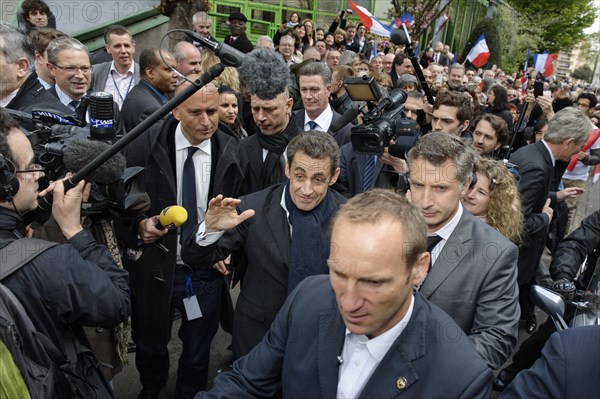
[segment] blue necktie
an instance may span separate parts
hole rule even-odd
[[[181,193],[182,191],[182,205],[188,213],[188,220],[182,225],[180,233],[181,233],[180,239],[183,244],[185,238],[190,234],[198,222],[196,195],[196,187],[195,170],[193,160],[193,155],[199,148],[190,146],[188,149],[188,154],[183,169]]]
[[[373,178],[375,165],[376,161],[376,155],[366,155],[365,162],[365,167],[363,173],[363,192],[369,191],[372,187]]]
[[[308,122],[308,123],[310,130],[315,130],[317,126],[318,126],[316,122],[311,120],[311,121]]]

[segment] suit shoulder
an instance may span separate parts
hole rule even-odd
[[[270,201],[275,201],[279,204],[283,191],[284,184],[278,184],[256,192],[246,195],[241,198],[241,202],[240,207],[247,209],[258,209],[263,207]],[[272,197],[276,195],[276,198]]]
[[[492,242],[497,244],[504,248],[508,247],[510,248],[514,247],[516,250],[517,246],[494,228],[482,221],[477,218],[473,217],[473,237],[485,237],[486,241]]]

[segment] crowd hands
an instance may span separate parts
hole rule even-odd
[[[230,34],[224,42],[250,55],[241,68],[226,67],[222,74],[184,102],[123,151],[128,166],[144,166],[143,185],[152,205],[142,214],[110,221],[125,256],[107,252],[99,269],[111,276],[104,282],[123,297],[123,262],[136,300],[131,307],[136,358],[142,389],[138,397],[159,397],[168,380],[168,345],[175,310],[183,316],[179,337],[184,343],[174,397],[268,397],[283,391],[285,397],[312,397],[309,381],[323,381],[324,389],[340,397],[388,397],[391,392],[366,378],[354,378],[349,363],[357,354],[357,339],[385,341],[387,355],[368,361],[367,369],[386,382],[417,397],[490,396],[493,369],[500,369],[516,348],[519,321],[530,334],[537,327],[529,292],[538,275],[542,248],[549,232],[564,238],[568,224],[561,215],[571,212],[585,188],[590,166],[600,163],[600,142],[587,144],[591,130],[598,125],[597,97],[592,88],[572,82],[545,81],[542,95],[533,95],[534,70],[524,91],[521,76],[498,68],[474,69],[452,62],[456,56],[441,42],[422,49],[418,62],[426,82],[420,82],[405,48],[369,34],[365,26],[348,21],[349,10],[339,13],[326,30],[292,12],[272,38],[264,36],[251,44],[245,33],[247,18],[239,12],[229,15]],[[20,66],[1,73],[9,77],[0,94],[3,108],[30,111],[35,104],[74,112],[87,91],[106,91],[113,95],[118,135],[127,133],[220,60],[195,40],[177,42],[172,49],[144,48],[135,63],[136,43],[125,26],[110,26],[105,33],[106,48],[91,55],[80,42],[44,25],[50,10],[32,1],[35,6],[28,23],[31,39],[4,22],[0,33],[21,48],[1,48],[4,63]],[[403,116],[413,121],[420,141],[403,155],[390,150],[397,142],[391,140],[379,154],[367,155],[355,151],[350,140],[352,127],[361,122],[362,115],[333,132],[330,126],[350,109],[365,107],[349,97],[343,82],[352,75],[373,77],[385,98],[397,87],[407,93]],[[61,235],[50,239],[70,243],[85,257],[80,203],[88,199],[90,187],[83,182],[66,192],[59,180],[38,193],[54,192],[52,215]],[[209,348],[220,322],[233,336],[234,369],[217,378],[207,393]],[[1,198],[1,210],[16,218],[34,208],[39,174],[18,174],[20,198]],[[3,133],[17,171],[32,169],[22,162],[30,153],[3,112]],[[451,324],[461,331],[456,340],[403,339],[401,324],[410,329],[443,329]],[[187,205],[190,219],[179,229],[160,228],[159,213],[168,204]],[[332,319],[326,349],[314,333],[295,336],[298,324],[314,332],[324,311]],[[118,325],[130,313],[128,300],[111,308],[112,320],[90,317],[85,325]],[[224,318],[221,300],[229,296],[229,279],[243,282],[234,315]],[[556,291],[572,295],[572,277],[553,262],[550,268]],[[428,349],[399,365],[391,350],[425,342]],[[193,16],[191,29],[211,40],[211,17],[201,11]],[[527,366],[513,365],[493,386],[504,389],[517,372],[532,365],[536,356],[527,353]],[[432,89],[434,104],[426,102],[423,83]],[[401,175],[410,181],[410,190],[399,191]],[[408,364],[418,377],[401,376]],[[520,379],[506,397],[524,387]],[[564,172],[572,156],[578,165]],[[109,336],[108,340],[113,349],[121,343]],[[108,359],[118,370],[123,360]],[[497,255],[491,259],[487,251],[492,244]],[[329,366],[319,369],[325,352]],[[456,352],[464,353],[459,364],[453,359]],[[22,200],[29,185],[32,198]],[[291,356],[304,359],[292,366]],[[412,256],[401,249],[417,248]],[[36,54],[27,53],[29,40]],[[110,381],[114,372],[101,376]],[[190,306],[197,303],[200,316]]]

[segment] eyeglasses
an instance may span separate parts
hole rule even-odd
[[[70,74],[74,74],[78,71],[80,71],[84,74],[90,73],[92,71],[92,67],[90,66],[83,66],[79,67],[75,66],[61,66],[57,64],[51,64],[54,66]]]
[[[31,167],[32,169],[23,170],[19,170],[15,171],[15,174],[34,173],[38,173],[42,174],[44,173],[43,168],[41,165],[37,164],[32,164]]]

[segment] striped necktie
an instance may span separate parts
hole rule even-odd
[[[374,171],[376,160],[376,155],[366,155],[365,162],[365,167],[363,173],[363,192],[369,191],[373,185],[373,181]]]

